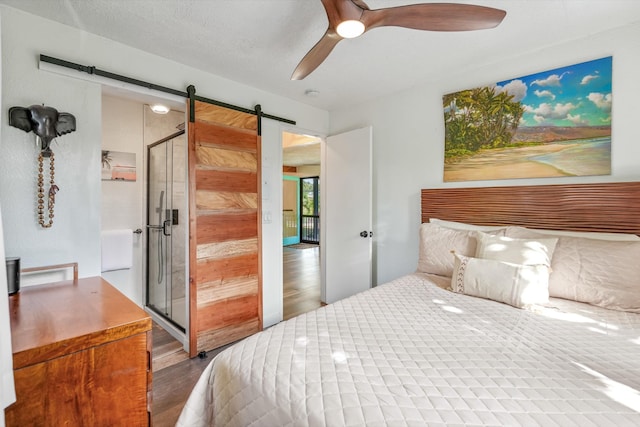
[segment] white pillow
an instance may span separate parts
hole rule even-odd
[[[454,264],[451,252],[454,251],[463,255],[471,256],[475,254],[476,248],[476,240],[473,232],[456,230],[446,228],[430,223],[422,223],[420,229],[420,239],[418,269],[419,272],[428,273],[448,277],[452,276]]]
[[[585,238],[560,236],[552,260],[549,287],[550,296],[588,303],[606,308],[640,313],[640,241],[610,241]],[[520,237],[534,237],[540,235],[530,230],[520,227],[508,227],[507,236]]]
[[[523,227],[517,227],[523,229],[530,230],[536,233],[558,237],[562,236],[588,238],[600,240],[619,241],[640,241],[640,236],[634,234],[602,232],[584,232],[560,230],[544,229],[531,229]]]
[[[440,226],[456,230],[460,230],[483,231],[487,232],[496,231],[504,231],[507,226],[489,226],[477,225],[459,222],[452,221],[448,221],[435,218],[430,218],[429,222]]]
[[[524,265],[540,265],[551,266],[551,261],[558,238],[545,238],[515,239],[511,237],[503,236],[496,236],[477,231],[476,233],[477,241],[476,257]]]
[[[548,303],[548,291],[549,267],[542,265],[521,265],[488,259],[472,258],[454,253],[454,271],[451,283],[453,292],[499,301],[520,308]]]

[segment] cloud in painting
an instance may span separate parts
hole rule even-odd
[[[544,79],[539,79],[535,80],[531,83],[532,85],[536,84],[536,85],[545,87],[560,86],[561,79],[569,72],[565,72],[560,75],[556,74],[553,74]]]
[[[611,111],[612,98],[611,94],[606,94],[591,92],[587,98],[592,102],[600,109],[606,111]]]
[[[586,85],[590,83],[591,81],[599,78],[601,76],[595,75],[588,75],[584,76],[580,84],[582,85]]]
[[[534,114],[536,118],[535,120],[540,123],[542,121],[537,119],[540,118],[543,120],[548,119],[566,119],[569,113],[573,110],[577,108],[577,106],[570,102],[565,104],[559,103],[553,105],[548,103],[542,103],[536,108],[525,106],[526,112]]]
[[[534,91],[534,94],[540,98],[547,97],[553,100],[555,99],[555,96],[551,91],[547,90],[538,90]]]
[[[496,85],[495,87],[496,93],[506,92],[513,97],[513,102],[520,102],[526,97],[527,93],[527,86],[522,80],[516,79],[511,81],[503,86]]]
[[[567,120],[568,120],[577,126],[588,126],[589,122],[586,120],[582,119],[581,115],[579,114],[575,115],[569,114],[567,114]]]

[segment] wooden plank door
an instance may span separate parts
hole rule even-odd
[[[202,102],[195,101],[195,121],[190,119],[189,134],[190,264],[190,356],[219,347],[262,330],[261,239],[261,210],[260,139],[257,116]]]

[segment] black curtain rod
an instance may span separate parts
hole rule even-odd
[[[189,98],[189,93],[185,91],[180,91],[129,77],[101,70],[93,66],[86,66],[68,61],[40,54],[40,61],[68,68],[87,73],[91,75],[95,75],[155,90],[187,98]],[[193,99],[242,112],[260,116],[289,124],[296,125],[295,121],[264,113],[257,109],[248,109],[223,102],[203,97],[193,94]]]

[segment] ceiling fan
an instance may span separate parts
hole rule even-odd
[[[500,24],[507,13],[503,10],[474,5],[447,3],[425,3],[377,9],[371,10],[363,0],[321,0],[326,11],[329,23],[328,28],[323,36],[313,48],[306,54],[292,74],[291,80],[302,80],[312,72],[326,59],[337,43],[346,38],[356,37],[374,28],[385,26],[395,26],[420,30],[439,31],[469,31],[493,28]]]

